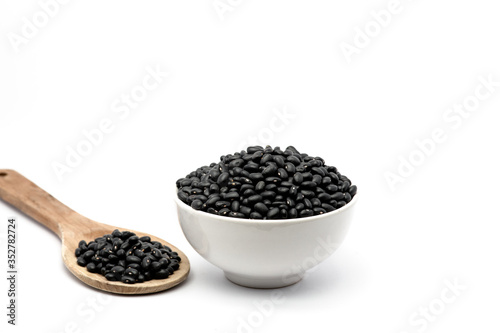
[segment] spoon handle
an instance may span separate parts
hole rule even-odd
[[[51,230],[61,238],[62,236],[62,226],[73,220],[78,220],[81,216],[59,201],[32,182],[17,172],[13,170],[0,169],[0,198],[34,219]]]

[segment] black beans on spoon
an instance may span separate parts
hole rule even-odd
[[[138,237],[135,233],[128,231],[120,232],[117,228],[110,234],[104,235],[95,239],[87,244],[85,240],[80,241],[75,251],[78,266],[86,267],[89,272],[101,274],[109,281],[119,281],[129,284],[140,283],[154,279],[164,279],[178,270],[181,259],[179,255],[169,247],[157,241],[152,242],[149,236]],[[151,265],[156,262],[158,265]]]
[[[62,258],[65,265],[71,273],[84,283],[97,289],[120,294],[146,294],[159,292],[173,287],[185,281],[190,271],[189,261],[184,253],[171,244],[159,238],[143,232],[130,230],[122,232],[122,238],[112,234],[117,227],[97,222],[82,216],[57,200],[52,196],[14,170],[0,170],[0,198],[17,208],[55,233],[62,240]],[[162,257],[161,247],[155,248],[156,242],[171,249],[173,254],[171,261],[177,256],[181,259],[178,263],[180,267],[167,275],[169,268],[164,262],[168,259]],[[159,260],[149,263],[160,271],[167,266],[167,271],[150,273],[147,259],[143,266],[144,257],[150,258],[147,254],[142,252],[142,243],[153,243],[153,249],[149,252]],[[129,284],[112,280],[116,277],[125,275]],[[52,282],[48,277],[45,281],[39,280],[46,276],[42,274],[36,278],[46,286]],[[94,243],[84,240],[92,240],[97,238],[102,240]],[[43,260],[51,260],[46,255]],[[144,283],[136,283],[141,281],[144,276]],[[60,260],[53,256],[52,260]],[[79,255],[75,261],[75,254]]]
[[[223,216],[254,219],[283,219],[308,217],[327,213],[347,205],[357,193],[357,187],[351,183],[350,179],[338,171],[336,167],[326,165],[322,157],[315,157],[302,153],[292,146],[287,147],[284,151],[277,147],[252,146],[240,152],[221,156],[220,162],[198,168],[176,182],[179,199],[196,210]]]

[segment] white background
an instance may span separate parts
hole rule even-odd
[[[0,168],[16,169],[75,210],[95,220],[154,233],[181,248],[191,260],[192,271],[187,282],[168,292],[142,297],[107,296],[80,283],[64,268],[60,255],[60,242],[54,234],[13,208],[0,201],[2,272],[6,270],[6,218],[15,215],[19,224],[19,268],[18,327],[6,325],[7,280],[0,282],[1,332],[93,332],[105,329],[133,331],[143,328],[166,331],[221,332],[447,332],[498,331],[500,286],[498,227],[500,85],[461,122],[443,119],[448,109],[467,100],[473,104],[476,87],[481,86],[480,76],[500,82],[499,6],[494,1],[400,1],[399,12],[364,45],[348,60],[341,49],[342,42],[354,45],[358,29],[378,29],[370,12],[387,9],[389,1],[222,1],[232,9],[219,16],[211,1],[68,1],[34,34],[15,47],[9,39],[22,35],[23,26],[42,10],[38,1],[0,1]],[[256,136],[259,144],[294,145],[302,152],[318,155],[350,177],[359,188],[359,200],[351,230],[343,246],[296,287],[279,289],[284,301],[263,314],[256,305],[269,300],[272,291],[243,288],[226,281],[221,271],[202,259],[189,245],[179,227],[173,200],[174,180],[202,165],[217,161],[220,155],[235,151]],[[53,168],[54,162],[65,163],[68,147],[74,149],[86,138],[82,133],[96,128],[107,117],[115,126],[79,164],[59,179]],[[430,139],[434,128],[442,128],[446,137],[392,191],[384,175],[388,172],[397,173],[399,158],[419,157],[415,140]],[[113,112],[113,102],[140,85],[150,66],[170,75],[126,116]],[[446,280],[467,287],[446,304],[440,300],[442,292],[451,297]],[[431,306],[436,315],[422,321],[417,311]],[[276,112],[292,114],[285,122],[276,120]],[[240,328],[242,320],[254,326]]]

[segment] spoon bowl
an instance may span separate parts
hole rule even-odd
[[[0,170],[0,198],[14,206],[54,232],[62,240],[62,254],[63,262],[70,272],[87,285],[108,292],[120,294],[146,294],[159,292],[173,287],[186,280],[190,270],[190,263],[185,254],[176,247],[162,239],[146,233],[125,228],[121,228],[97,222],[83,216],[72,210],[17,172],[12,170]],[[178,254],[181,259],[178,270],[165,279],[157,279],[135,284],[127,284],[117,281],[109,281],[100,274],[88,272],[86,268],[78,265],[76,261],[75,250],[81,240],[90,241],[107,234],[111,234],[114,229],[131,231],[140,237],[149,236],[153,241],[157,241],[169,247]]]

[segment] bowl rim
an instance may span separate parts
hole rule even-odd
[[[288,219],[264,220],[257,219],[237,218],[217,215],[208,213],[200,210],[196,210],[191,207],[179,199],[177,195],[178,188],[176,186],[176,190],[174,199],[178,207],[183,207],[190,211],[192,214],[208,217],[219,218],[228,222],[236,223],[241,224],[241,223],[254,224],[260,225],[261,224],[266,225],[273,224],[278,225],[289,224],[306,223],[325,218],[325,217],[340,214],[355,205],[358,199],[358,193],[355,194],[351,201],[344,206],[331,212],[323,214],[307,217]]]

